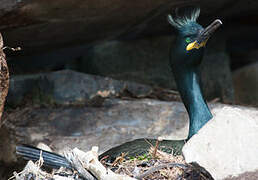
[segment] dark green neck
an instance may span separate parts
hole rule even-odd
[[[190,125],[188,138],[197,133],[200,128],[209,121],[212,117],[212,115],[203,97],[201,88],[200,87],[200,82],[199,71],[198,66],[187,66],[185,67],[175,68],[173,72],[177,83],[177,86],[184,104],[186,108],[189,115],[190,121]]]

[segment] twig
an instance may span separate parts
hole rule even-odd
[[[79,174],[85,178],[85,179],[90,180],[98,180],[95,177],[86,170],[84,168],[81,161],[80,160],[77,155],[76,156],[72,150],[72,152],[68,151],[70,152],[64,152],[65,157],[70,161],[74,169],[76,169],[79,173]]]
[[[98,149],[97,147],[93,147],[91,151],[86,152],[86,153],[78,149],[77,148],[73,149],[73,153],[77,156],[82,163],[83,167],[85,168],[93,174],[97,179],[104,180],[135,180],[135,179],[125,175],[120,175],[115,173],[109,169],[106,168],[99,162],[98,157]]]
[[[122,156],[117,157],[113,163],[112,162],[112,166],[115,166],[122,163],[125,159],[125,156],[129,153],[124,153],[124,152],[120,155]]]
[[[153,158],[157,157],[156,156],[157,151],[159,144],[163,139],[161,137],[157,137],[159,138],[157,139],[155,147],[152,155],[153,155]]]
[[[146,139],[144,137],[144,141],[150,145],[150,146],[154,148],[154,147],[151,142],[150,142]]]
[[[168,168],[174,167],[178,167],[184,169],[188,168],[187,167],[186,165],[177,163],[170,163],[168,164],[164,164],[153,167],[147,171],[142,174],[139,175],[134,178],[139,179],[141,179],[153,173],[154,173],[154,172],[167,167]]]

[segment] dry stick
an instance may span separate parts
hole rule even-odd
[[[156,144],[152,155],[154,159],[156,157],[157,149],[158,149],[159,141],[157,139]]]
[[[145,138],[144,137],[144,141],[152,147],[154,148],[154,146],[150,143],[152,142],[150,142]]]
[[[74,157],[75,158],[77,158],[79,162],[79,167],[81,167],[81,166],[88,171],[99,180],[137,180],[134,178],[130,177],[126,175],[123,175],[117,174],[103,166],[98,159],[98,147],[93,147],[91,151],[85,152],[82,151],[77,148],[75,148],[71,151],[73,152],[66,152],[65,155],[66,158],[75,165]],[[75,168],[78,170],[78,167]]]
[[[156,157],[156,155],[158,148],[159,144],[163,139],[160,137],[159,136],[156,142],[156,143],[153,154],[152,153],[154,159]]]
[[[186,165],[177,163],[167,163],[169,164],[164,164],[153,167],[147,171],[142,174],[135,177],[137,179],[141,179],[155,172],[156,171],[157,171],[166,167],[169,168],[174,167],[178,167],[184,169],[188,168],[187,167]]]
[[[99,162],[98,157],[98,147],[93,147],[91,151],[86,152],[86,153],[82,151],[77,148],[73,149],[73,153],[77,155],[79,159],[83,162],[83,167],[85,168],[93,174],[97,179],[102,180],[137,180],[134,178],[130,177],[126,175],[122,175],[114,173],[114,172],[109,169],[106,168]]]
[[[65,156],[71,163],[74,169],[76,169],[79,173],[79,174],[85,178],[85,179],[90,180],[97,180],[94,176],[85,169],[84,168],[81,161],[78,158],[73,152],[65,152]]]

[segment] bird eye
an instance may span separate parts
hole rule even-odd
[[[184,40],[188,43],[192,42],[190,41],[192,40],[188,37]]]

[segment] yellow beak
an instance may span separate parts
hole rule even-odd
[[[196,41],[193,42],[187,45],[186,50],[189,51],[195,48],[196,49],[198,49],[205,46],[207,42],[208,38],[206,41],[204,41],[201,43],[200,44]]]
[[[221,20],[218,19],[216,20],[207,27],[201,31],[196,40],[193,42],[187,45],[186,50],[189,51],[195,48],[196,49],[198,49],[205,46],[206,44],[206,43],[210,37],[216,30],[216,29],[222,25],[222,24]]]

